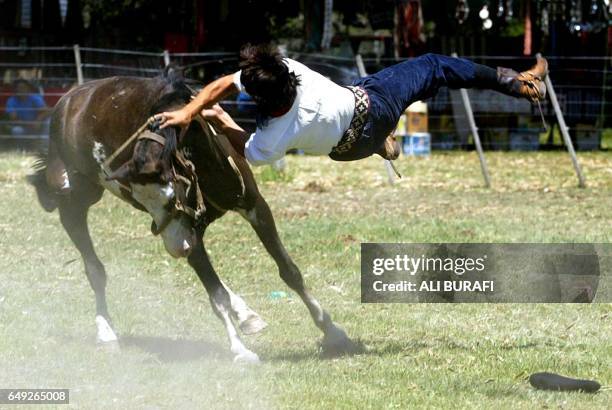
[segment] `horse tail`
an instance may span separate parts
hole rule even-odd
[[[39,202],[45,211],[51,212],[57,208],[57,199],[56,195],[49,186],[47,181],[48,155],[47,151],[36,154],[36,159],[33,166],[33,173],[27,176],[27,182],[35,188]]]

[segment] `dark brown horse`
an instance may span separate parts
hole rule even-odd
[[[153,125],[142,128],[152,114],[179,107],[188,102],[191,94],[177,73],[168,69],[161,77],[151,79],[116,77],[90,82],[74,88],[59,101],[52,115],[48,158],[41,159],[37,172],[30,177],[43,207],[48,211],[58,208],[62,224],[83,258],[87,277],[95,293],[97,334],[100,343],[117,343],[117,337],[111,325],[105,297],[106,272],[94,250],[87,223],[88,208],[100,200],[105,189],[141,210],[148,212],[152,218],[152,230],[162,236],[167,252],[176,257],[186,257],[208,292],[214,312],[224,323],[235,360],[258,361],[258,356],[244,346],[232,321],[237,322],[241,331],[246,334],[258,332],[267,324],[220,280],[212,266],[204,246],[203,235],[207,226],[229,210],[238,212],[249,222],[278,266],[281,277],[303,300],[316,324],[323,333],[322,350],[333,354],[351,352],[355,347],[343,330],[336,325],[304,286],[302,275],[288,254],[279,238],[270,209],[258,190],[255,180],[244,158],[237,154],[224,136],[215,134],[203,121],[195,121],[184,131],[168,128],[161,131]],[[124,147],[120,148],[131,136],[137,136]]]

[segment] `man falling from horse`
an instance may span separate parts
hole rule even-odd
[[[299,149],[308,154],[327,155],[336,161],[350,161],[365,158],[376,153],[387,159],[395,159],[399,154],[399,145],[390,135],[395,128],[400,116],[411,103],[434,96],[440,87],[492,89],[508,95],[527,99],[533,102],[543,100],[546,93],[544,79],[548,71],[547,61],[539,56],[533,68],[520,73],[508,68],[493,68],[464,59],[430,54],[402,62],[357,80],[350,86],[341,86],[298,62],[282,56],[276,47],[269,45],[249,46],[241,50],[240,71],[220,78],[205,86],[191,102],[179,110],[161,113],[156,115],[162,126],[187,126],[199,112],[228,137],[235,149],[253,165],[271,163],[283,157],[288,150]],[[257,105],[257,130],[252,134],[245,131],[216,103],[240,90],[248,93]]]

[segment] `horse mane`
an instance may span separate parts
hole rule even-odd
[[[190,100],[197,87],[203,85],[199,81],[187,78],[184,75],[184,68],[174,63],[172,63],[165,67],[160,76],[165,82],[171,86],[171,91],[164,95],[156,105],[161,105],[177,103],[188,103]]]
[[[171,63],[165,66],[161,74],[161,77],[166,80],[171,84],[181,84],[185,81],[183,69],[178,65],[174,63]]]
[[[190,101],[193,94],[187,83],[192,81],[185,79],[182,68],[175,64],[170,64],[164,68],[160,78],[169,86],[167,91],[152,105],[150,116],[162,112],[175,110],[181,108]],[[151,131],[161,135],[167,140],[162,153],[163,160],[169,161],[179,145],[178,137],[180,130],[175,127],[170,127],[161,129],[157,126],[153,126]]]
[[[168,85],[167,90],[151,108],[152,114],[169,110],[188,103],[191,99],[192,93],[183,74],[183,70],[176,64],[170,64],[164,68],[160,78]]]

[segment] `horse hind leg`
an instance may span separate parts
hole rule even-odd
[[[58,205],[61,223],[83,259],[86,275],[89,282],[95,294],[96,310],[97,342],[113,347],[117,346],[117,336],[112,327],[107,305],[105,291],[107,276],[103,265],[95,252],[88,228],[87,217],[89,207],[101,198],[104,189],[87,181],[82,177],[75,177],[73,181],[73,190],[70,195],[58,196],[59,200]]]
[[[269,254],[273,257],[279,269],[280,276],[287,285],[298,294],[308,309],[315,324],[324,334],[321,346],[323,355],[333,356],[356,353],[360,351],[361,347],[353,342],[347,335],[345,331],[334,323],[329,315],[305,287],[303,278],[298,268],[288,254],[278,235],[272,214],[265,200],[259,195],[253,208],[249,210],[240,210],[241,214],[251,225],[264,245]]]

